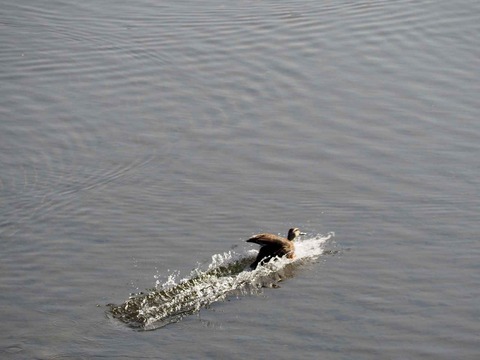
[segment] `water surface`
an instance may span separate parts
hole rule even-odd
[[[479,354],[480,286],[479,255],[480,116],[478,95],[480,91],[480,4],[476,1],[215,1],[21,1],[6,0],[0,13],[0,302],[2,313],[0,348],[1,358],[160,358],[190,358],[367,359],[477,359]],[[294,225],[313,236],[335,232],[316,261],[301,266],[277,288],[260,288],[259,292],[226,297],[177,322],[150,332],[139,332],[108,316],[108,303],[121,304],[132,294],[166,283],[173,273],[183,277],[230,250],[245,255],[254,248],[243,241],[258,232],[284,233]]]

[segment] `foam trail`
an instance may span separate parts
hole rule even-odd
[[[171,275],[165,283],[157,285],[146,293],[133,294],[127,301],[119,305],[109,304],[111,316],[125,323],[129,326],[141,330],[153,330],[181,320],[185,316],[198,312],[201,308],[234,295],[253,294],[259,291],[263,287],[272,287],[279,281],[293,276],[296,268],[305,262],[312,261],[319,257],[324,251],[324,243],[335,235],[331,232],[325,236],[320,235],[304,240],[295,241],[296,258],[292,260],[285,257],[270,262],[251,271],[248,266],[257,254],[257,250],[249,250],[241,254],[231,251],[221,254],[215,254],[205,270],[198,268],[193,270],[189,276],[177,282],[175,275]]]

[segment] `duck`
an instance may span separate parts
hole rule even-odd
[[[275,257],[281,257],[285,256],[290,259],[295,258],[295,247],[293,241],[296,238],[301,235],[306,235],[297,228],[290,228],[286,239],[280,236],[268,233],[257,234],[245,241],[247,242],[254,243],[262,246],[261,247],[256,259],[250,266],[252,270],[256,269],[258,265],[262,265],[268,262]]]

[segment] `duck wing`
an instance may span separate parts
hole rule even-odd
[[[253,236],[247,240],[245,241],[255,243],[262,246],[283,246],[288,240],[284,238],[277,235],[266,233],[262,233],[264,234],[258,234]]]

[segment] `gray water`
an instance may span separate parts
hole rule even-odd
[[[16,359],[250,359],[477,359],[480,355],[480,199],[480,1],[153,1],[85,1],[5,0],[0,9],[0,357]],[[284,233],[294,225],[304,230],[309,240],[332,232],[336,235],[324,243],[321,256],[298,267],[275,288],[264,287],[253,293],[227,295],[197,312],[154,331],[138,331],[110,316],[107,303],[122,304],[132,294],[190,276],[192,270],[206,268],[217,257],[231,251],[242,259],[256,248],[243,241],[256,232]]]

